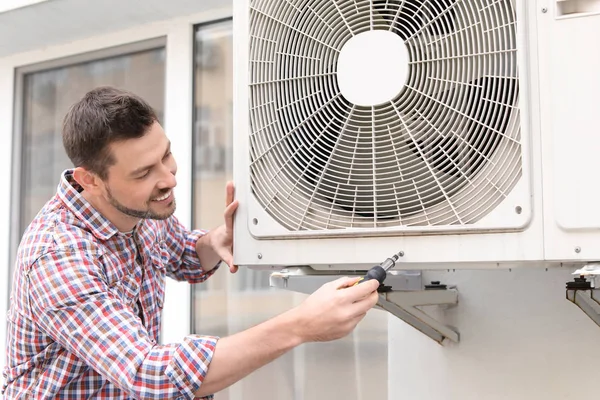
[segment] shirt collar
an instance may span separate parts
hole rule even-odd
[[[80,220],[85,224],[95,237],[101,240],[106,240],[118,233],[118,229],[106,218],[96,210],[92,206],[81,194],[82,188],[73,178],[73,170],[67,169],[62,173],[60,182],[57,189],[57,193],[59,197],[69,210]]]

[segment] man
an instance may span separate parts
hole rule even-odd
[[[198,284],[211,276],[222,259],[233,273],[232,240],[233,217],[238,204],[234,199],[233,186],[228,183],[224,225],[209,232],[187,230],[173,215],[175,208],[176,164],[170,149],[170,143],[150,106],[136,95],[105,86],[90,92],[70,109],[64,120],[63,143],[75,169],[63,172],[56,194],[39,213],[24,234],[18,252],[8,319],[7,360],[3,393],[7,398],[107,398],[208,398],[302,343],[334,340],[347,335],[376,303],[378,282],[372,281],[353,286],[357,279],[343,278],[324,285],[297,307],[257,326],[225,338],[191,335],[176,343],[159,345],[160,315],[163,304],[165,276]]]

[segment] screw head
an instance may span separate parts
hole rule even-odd
[[[580,253],[581,251],[581,247],[577,246],[576,246],[574,250],[576,253]]]
[[[263,257],[262,253],[258,253],[257,256],[258,259],[262,259]]]
[[[542,13],[547,13],[548,9],[547,7],[544,7],[541,9]]]

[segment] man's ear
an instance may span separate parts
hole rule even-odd
[[[93,195],[101,195],[103,192],[103,188],[104,186],[102,181],[98,175],[82,167],[76,167],[73,171],[73,177],[75,180],[84,190]]]

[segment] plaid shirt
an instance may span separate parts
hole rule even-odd
[[[6,398],[63,399],[191,398],[202,383],[216,346],[217,338],[191,335],[180,343],[159,345],[160,319],[164,296],[165,276],[194,283],[202,282],[212,274],[202,271],[195,249],[196,241],[205,231],[187,231],[174,217],[164,220],[142,220],[131,233],[121,233],[80,195],[80,189],[68,169],[62,176],[57,193],[38,214],[25,233],[18,252],[8,319],[7,356],[2,393]]]

